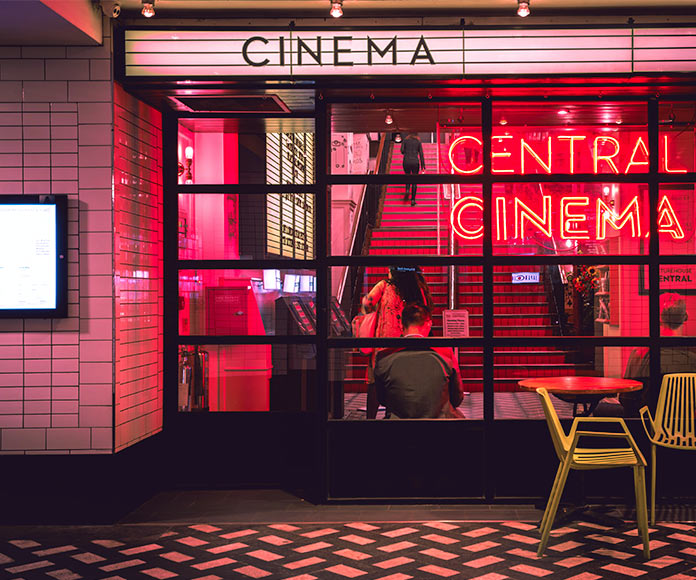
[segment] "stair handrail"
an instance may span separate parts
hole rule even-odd
[[[362,191],[356,214],[356,218],[353,222],[349,255],[362,255],[364,251],[364,245],[367,241],[369,231],[375,227],[380,206],[381,196],[372,196],[371,203],[366,206],[366,200],[370,191],[384,191],[385,186],[377,184],[366,184]],[[339,287],[339,302],[343,311],[352,315],[356,314],[359,307],[359,290],[358,285],[364,266],[348,266],[344,272],[343,279]],[[391,139],[389,133],[382,133],[376,155],[376,164],[374,172],[369,170],[368,174],[376,173],[380,174],[386,171],[391,150],[387,143],[387,138]],[[345,294],[347,287],[353,291],[349,294]]]

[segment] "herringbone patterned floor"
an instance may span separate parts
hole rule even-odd
[[[555,529],[545,557],[537,559],[538,529],[532,524],[518,521],[498,522],[431,521],[427,522],[361,522],[308,524],[222,525],[199,524],[184,526],[119,525],[99,528],[71,527],[59,532],[33,527],[31,538],[12,534],[0,539],[0,577],[16,579],[93,580],[165,579],[174,578],[205,580],[265,578],[299,580],[360,578],[386,580],[461,578],[484,580],[527,579],[545,577],[563,580],[591,580],[641,577],[652,580],[696,580],[696,525],[665,521],[651,528],[652,559],[644,561],[634,522],[611,528],[581,521]]]

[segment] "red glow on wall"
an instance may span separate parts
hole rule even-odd
[[[640,238],[647,227],[641,222],[644,218],[638,196],[634,197],[619,210],[598,197],[594,203],[587,196],[564,196],[557,198],[557,205],[554,210],[554,199],[549,195],[543,195],[534,208],[518,197],[496,196],[494,200],[494,214],[493,219],[496,241],[520,240],[537,234],[552,239],[555,230],[560,238],[568,240],[605,240],[610,230],[632,238]],[[478,196],[466,196],[457,201],[451,210],[450,221],[454,231],[461,239],[472,240],[483,238],[483,199]],[[667,195],[661,198],[658,208],[658,233],[670,234],[673,239],[684,239],[685,233],[677,215]],[[512,216],[508,215],[508,206],[512,206]],[[594,229],[589,225],[592,220],[595,224]],[[510,238],[509,231],[515,232]]]

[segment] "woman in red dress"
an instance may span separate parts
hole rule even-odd
[[[378,313],[375,334],[377,338],[400,337],[402,332],[401,314],[406,303],[417,303],[422,305],[432,312],[433,304],[431,293],[419,267],[401,266],[390,266],[388,278],[379,281],[362,300],[362,307],[366,313],[379,309]],[[374,386],[374,368],[376,353],[379,349],[375,349],[370,356],[367,372],[367,419],[376,418],[378,403]]]

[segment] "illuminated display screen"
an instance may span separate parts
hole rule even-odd
[[[66,198],[62,196],[1,196],[0,201],[0,247],[4,248],[0,253],[0,317],[60,317],[66,315],[67,260],[66,255]]]

